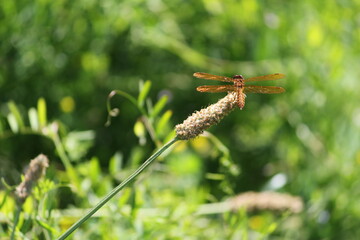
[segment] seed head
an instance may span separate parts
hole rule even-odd
[[[290,196],[292,195],[287,194],[272,192],[259,192],[261,193],[253,192],[245,192],[235,197],[230,200],[231,206],[232,209],[236,210],[244,206],[248,211],[260,210],[283,211],[289,211],[293,213],[300,213],[303,209],[303,202],[300,197]]]
[[[31,161],[27,170],[26,170],[23,182],[22,182],[17,186],[15,191],[15,195],[17,199],[20,203],[24,202],[26,198],[30,195],[33,184],[37,182],[45,173],[46,168],[49,166],[49,162],[47,157],[45,155],[41,154]]]
[[[237,105],[237,98],[235,92],[229,92],[228,95],[221,99],[216,103],[209,106],[208,107],[195,112],[189,117],[181,124],[176,125],[175,129],[176,131],[177,138],[183,140],[188,140],[194,138],[200,134],[205,130],[211,126],[220,122],[220,120],[232,111]]]

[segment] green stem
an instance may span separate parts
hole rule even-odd
[[[17,226],[19,219],[19,218],[22,208],[21,204],[19,204],[16,211],[14,220],[13,225],[13,226],[10,239],[13,240],[15,239],[16,226]]]
[[[176,137],[170,141],[157,151],[150,157],[137,169],[127,178],[109,193],[92,209],[84,216],[75,223],[64,233],[58,238],[58,240],[62,240],[66,238],[74,231],[83,223],[88,219],[95,213],[113,197],[122,189],[132,181],[148,166],[162,153],[173,144],[177,141],[179,140]]]
[[[69,178],[71,182],[80,196],[84,196],[85,192],[81,189],[81,185],[79,177],[68,156],[61,141],[60,137],[57,132],[53,132],[50,136],[55,145],[56,150],[61,160],[64,165]]]

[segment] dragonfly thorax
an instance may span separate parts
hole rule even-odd
[[[244,86],[244,79],[242,75],[235,75],[233,76],[234,84],[237,88],[243,88]]]

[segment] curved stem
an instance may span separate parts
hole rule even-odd
[[[173,144],[180,139],[175,138],[170,141],[157,151],[150,157],[137,169],[127,178],[109,193],[92,209],[84,216],[75,223],[64,233],[58,238],[58,240],[62,240],[66,238],[74,231],[83,223],[88,219],[104,205],[122,189],[132,181],[148,166],[162,153]]]

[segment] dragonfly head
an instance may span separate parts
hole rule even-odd
[[[244,79],[242,75],[234,75],[233,78],[236,79]]]

